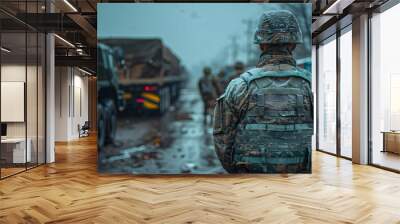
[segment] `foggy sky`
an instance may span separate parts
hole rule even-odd
[[[261,14],[268,9],[276,8],[277,4],[241,3],[226,4],[206,3],[174,3],[170,4],[162,3],[157,4],[149,3],[121,4],[111,4],[103,3],[98,5],[98,35],[99,39],[113,37],[154,38],[161,38],[165,45],[169,47],[180,58],[182,63],[191,70],[195,66],[203,65],[209,63],[216,58],[220,58],[229,63],[233,63],[233,58],[231,50],[232,42],[232,36],[236,34],[238,46],[244,46],[239,49],[236,60],[246,60],[246,52],[244,48],[248,40],[245,34],[247,27],[242,20],[249,19],[257,21]]]

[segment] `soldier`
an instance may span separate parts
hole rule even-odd
[[[313,102],[310,82],[311,74],[307,71],[297,67],[292,53],[297,44],[302,43],[302,34],[295,16],[291,12],[283,10],[263,12],[254,36],[254,43],[258,45],[262,52],[257,67],[249,70],[230,82],[224,94],[218,99],[214,112],[214,139],[216,152],[224,168],[231,173],[245,172],[256,173],[311,173],[311,138],[313,131]]]
[[[205,122],[206,124],[208,115],[211,114],[212,107],[214,106],[217,96],[216,90],[213,83],[213,78],[211,74],[211,68],[207,67],[206,66],[203,70],[203,77],[201,78],[200,79],[198,84],[201,96],[203,101],[204,107],[204,124]]]
[[[237,61],[234,65],[234,74],[231,74],[227,82],[229,83],[232,80],[239,77],[245,70],[244,70],[245,68],[244,63],[240,61]]]
[[[227,85],[229,82],[226,77],[225,72],[223,69],[221,69],[215,78],[214,85],[217,91],[217,95],[219,96],[223,94]]]

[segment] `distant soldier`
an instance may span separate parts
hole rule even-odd
[[[225,89],[228,84],[230,80],[227,79],[225,71],[222,68],[219,73],[217,75],[214,80],[215,80],[214,84],[217,91],[217,95],[220,96],[224,93]]]
[[[230,75],[227,82],[229,83],[232,80],[239,77],[244,71],[245,73],[245,66],[243,62],[239,61],[234,64],[234,73]]]
[[[206,66],[203,70],[203,77],[201,77],[198,84],[201,96],[203,101],[204,107],[204,121],[206,124],[207,120],[207,116],[210,114],[218,96],[215,87],[213,83],[214,81],[211,72],[211,68],[207,67]]]
[[[243,172],[258,173],[311,173],[311,138],[313,131],[313,102],[310,82],[311,73],[296,66],[296,62],[292,55],[296,45],[302,43],[302,34],[296,18],[291,12],[282,10],[263,12],[254,37],[254,43],[259,45],[262,52],[257,67],[246,72],[230,82],[224,94],[218,99],[214,113],[214,139],[216,152],[224,168],[231,173]]]

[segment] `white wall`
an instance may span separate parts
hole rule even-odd
[[[20,81],[25,82],[25,77],[26,73],[25,68],[26,70],[25,64],[23,65],[13,64],[15,65],[8,64],[10,65],[2,65],[1,68],[1,77],[2,81]],[[30,69],[28,65],[28,70],[31,69],[33,68],[31,67]]]
[[[1,82],[24,82],[26,85],[26,107],[25,104],[20,109],[22,113],[26,113],[27,116],[25,121],[19,122],[7,122],[7,137],[12,138],[24,138],[25,134],[29,140],[31,150],[32,160],[34,163],[38,157],[40,163],[44,163],[44,153],[45,148],[44,135],[45,133],[44,128],[45,124],[44,115],[44,95],[45,91],[43,88],[44,84],[43,80],[44,76],[41,66],[37,67],[31,65],[25,66],[25,64],[15,64],[3,64],[1,67]],[[2,107],[1,110],[13,113],[10,107]],[[24,90],[20,90],[22,95],[24,94]],[[2,95],[2,97],[8,97],[3,95]]]
[[[56,128],[55,137],[55,141],[68,141],[76,139],[79,137],[78,128],[78,124],[83,125],[85,121],[88,121],[88,78],[81,72],[78,69],[70,67],[56,67],[56,76],[55,107],[55,124]]]
[[[2,65],[1,68],[1,81],[16,81],[25,82],[26,69],[25,65],[20,65],[16,64],[10,65],[12,64],[8,65]],[[25,137],[25,122],[10,122],[8,123],[7,124],[7,137]],[[1,108],[1,110],[7,110],[7,108]]]
[[[68,140],[68,134],[69,130],[68,119],[69,114],[68,110],[69,106],[68,102],[69,98],[68,94],[69,90],[68,91],[70,80],[68,73],[68,67],[56,67],[55,70],[55,114],[54,112],[55,118],[55,141],[64,141]]]
[[[26,70],[29,74],[36,73],[36,67],[32,66],[28,66],[16,64],[6,64],[1,66],[1,81],[11,81],[26,82],[25,78],[26,74]],[[7,133],[8,137],[25,137],[25,130],[26,122],[7,122]],[[27,103],[32,105],[26,105],[37,108],[36,107],[36,89],[27,88]],[[36,118],[37,120],[36,113],[31,113],[27,113],[29,125],[28,123],[28,129],[33,128],[36,130]],[[29,85],[36,85],[36,81],[29,80]],[[1,108],[1,110],[7,110],[7,108]],[[30,123],[34,120],[34,124]],[[35,102],[34,104],[31,104],[33,101]],[[30,112],[32,111],[27,109]],[[28,136],[29,137],[29,131]]]
[[[85,121],[88,121],[88,77],[83,75],[79,70],[75,69],[74,72],[73,88],[70,88],[74,90],[70,99],[74,99],[74,102],[71,102],[71,105],[75,105],[71,109],[72,113],[71,126],[72,128],[70,134],[73,138],[79,138],[78,127],[77,129],[78,124],[83,125]],[[77,74],[78,71],[78,76]]]

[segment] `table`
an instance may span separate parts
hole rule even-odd
[[[383,151],[381,152],[390,152],[398,154],[400,154],[400,131],[385,131],[380,133],[383,133]]]
[[[1,154],[3,159],[5,158],[6,162],[9,163],[15,163],[13,164],[31,162],[31,145],[32,143],[30,138],[26,138],[28,145],[27,143],[26,152],[25,149],[25,138],[4,138],[6,139],[1,139],[2,150]]]

